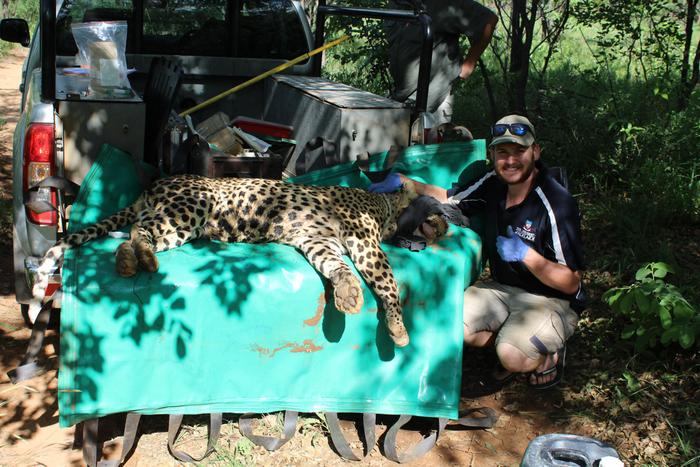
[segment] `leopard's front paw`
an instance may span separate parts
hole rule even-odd
[[[116,254],[116,269],[119,275],[123,277],[131,277],[135,275],[138,267],[138,263],[134,249],[130,242],[123,242],[118,248]]]
[[[402,319],[400,314],[393,316],[387,313],[387,327],[391,338],[394,342],[397,347],[404,347],[408,345],[410,341],[409,336],[405,327]]]
[[[334,291],[334,299],[336,308],[343,313],[354,314],[359,313],[364,303],[362,288],[357,278],[351,273],[338,273],[332,280]]]

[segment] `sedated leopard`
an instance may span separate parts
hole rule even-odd
[[[159,179],[130,206],[88,228],[66,236],[46,253],[39,269],[39,278],[33,292],[35,297],[44,297],[48,273],[60,265],[66,248],[78,246],[132,223],[130,238],[119,246],[116,253],[116,270],[124,278],[136,274],[138,267],[150,272],[158,271],[158,262],[155,253],[174,248],[198,238],[206,238],[229,242],[263,243],[276,242],[296,247],[320,274],[332,283],[336,308],[345,313],[358,313],[363,305],[362,289],[358,279],[341,257],[347,253],[368,285],[381,300],[389,333],[396,345],[402,347],[408,344],[409,338],[404,326],[397,284],[385,253],[380,247],[380,241],[390,239],[396,233],[398,216],[417,196],[410,183],[397,193],[379,194],[353,188],[296,185],[279,180],[239,178],[222,178],[214,179],[193,175],[183,175]],[[447,223],[441,215],[432,214],[418,227],[419,233],[430,243],[446,233]]]

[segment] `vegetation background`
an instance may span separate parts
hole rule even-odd
[[[535,124],[546,163],[567,168],[570,188],[581,206],[588,264],[585,279],[592,299],[590,308],[583,314],[579,333],[573,338],[568,357],[579,361],[576,374],[567,374],[566,401],[577,416],[609,419],[607,431],[594,434],[619,446],[624,437],[631,464],[700,465],[700,314],[700,156],[700,98],[697,87],[700,76],[700,41],[698,0],[484,0],[499,16],[499,24],[491,44],[470,80],[456,84],[455,122],[469,127],[477,138],[488,138],[489,124],[509,110],[525,111]],[[385,38],[379,21],[332,17],[327,20],[327,38],[348,31],[354,39],[328,52],[324,73],[334,79],[387,96],[391,89]],[[2,17],[25,17],[35,24],[38,17],[38,0],[2,0]],[[336,3],[352,6],[385,7],[388,0],[344,0]],[[307,0],[302,2],[313,15],[317,1]],[[0,56],[10,45],[0,42]]]
[[[614,427],[636,431],[649,422],[648,436],[661,436],[667,451],[661,455],[655,447],[640,445],[635,463],[700,465],[700,403],[700,364],[697,351],[700,346],[700,248],[698,240],[700,232],[700,101],[697,89],[700,59],[698,0],[659,1],[655,0],[501,0],[481,2],[499,14],[499,25],[479,67],[468,81],[456,83],[454,122],[468,126],[477,138],[488,138],[489,124],[511,109],[526,112],[536,126],[546,163],[567,168],[570,187],[582,210],[588,267],[585,278],[593,301],[581,320],[581,331],[572,343],[573,357],[594,362],[585,369],[583,388],[572,395],[585,415],[609,416]],[[329,32],[349,31],[354,42],[329,51],[325,71],[331,77],[387,96],[391,87],[383,26],[374,20],[328,19]],[[357,0],[340,2],[349,6],[378,7],[388,5],[386,0]],[[617,443],[625,434],[617,428],[600,436]]]

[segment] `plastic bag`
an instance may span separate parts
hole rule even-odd
[[[87,67],[90,71],[90,79],[89,90],[92,95],[103,97],[128,97],[134,94],[127,76],[126,50],[127,25],[126,21],[110,21],[106,22],[98,22],[78,23],[71,25],[74,38],[79,50],[79,60],[82,66]]]

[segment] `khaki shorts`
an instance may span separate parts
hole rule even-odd
[[[530,358],[537,359],[543,354],[553,353],[562,348],[567,340],[574,332],[578,319],[577,313],[571,309],[567,300],[529,293],[519,288],[501,284],[491,280],[477,283],[465,290],[464,298],[463,321],[472,333],[483,331],[497,332],[495,344],[508,343],[519,349]]]

